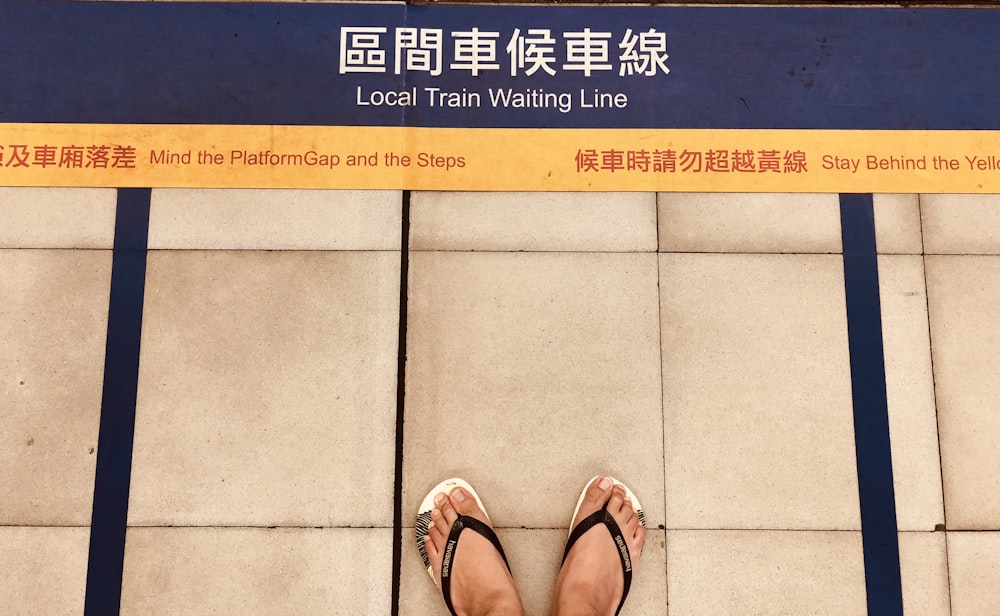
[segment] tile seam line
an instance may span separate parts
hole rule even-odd
[[[945,484],[943,454],[943,449],[941,441],[941,426],[939,413],[938,392],[934,362],[934,343],[931,322],[930,294],[928,280],[926,244],[924,228],[925,224],[923,213],[923,197],[918,193],[917,200],[921,247],[921,262],[925,295],[925,310],[927,318],[927,327],[929,358],[931,371],[932,391],[935,415],[935,423],[938,452],[939,474],[941,485],[942,522],[944,539],[946,588],[948,596],[949,613],[954,613],[954,607],[951,586],[951,562],[948,537],[947,504],[945,493]]]
[[[930,252],[921,254],[925,256],[955,257],[1000,257],[1000,252],[996,253],[984,253],[962,252]]]
[[[713,532],[760,533],[798,533],[853,534],[858,534],[862,532],[860,528],[854,529],[819,529],[799,528],[795,529],[781,528],[703,528],[681,527],[673,528],[656,525],[648,527],[649,531],[708,533]],[[569,530],[567,526],[542,526],[534,527],[512,526],[496,526],[497,531],[559,531],[565,533]],[[935,530],[900,530],[898,534],[925,534],[944,533],[945,531]],[[966,533],[999,532],[999,531],[966,530],[964,531],[946,531],[951,533],[961,532]],[[403,525],[403,530],[410,530],[414,527]]]
[[[657,254],[656,250],[582,250],[576,249],[554,250],[526,250],[520,249],[498,250],[456,249],[411,249],[412,253],[427,254],[441,253],[444,254]]]
[[[313,254],[340,253],[363,254],[392,254],[399,252],[399,248],[362,248],[354,249],[320,248],[313,249],[303,248],[225,248],[203,247],[201,248],[147,248],[148,253],[205,253],[209,252],[222,253],[290,253]]]
[[[446,249],[411,249],[410,253],[429,254],[575,254],[649,254],[672,255],[723,255],[746,256],[842,256],[843,252],[769,251],[754,252],[750,251],[689,251],[667,250],[578,250],[574,249],[558,250],[522,250],[518,249],[506,250]],[[939,253],[930,256],[1000,256],[1000,252],[996,254],[982,253]],[[919,256],[923,254],[918,252],[881,252],[880,255],[893,256]]]
[[[207,525],[189,524],[128,524],[126,529],[170,529],[265,530],[391,530],[395,527],[388,525],[358,526],[278,525],[234,525],[212,524]],[[649,529],[656,530],[690,532],[726,532],[837,533],[860,533],[862,529],[780,528],[743,528],[727,527],[711,528],[689,527],[671,527],[665,526],[661,529],[658,525]],[[0,524],[0,530],[7,529],[91,529],[89,525]],[[989,533],[1000,532],[993,529],[976,529],[928,530],[898,530],[899,534],[965,533]],[[497,530],[552,531],[568,531],[567,526],[496,526]],[[414,527],[403,524],[401,530],[410,530]]]
[[[44,529],[90,529],[92,526],[85,524],[16,524],[4,523],[0,525],[0,530],[4,529],[17,528]]]
[[[875,616],[903,616],[903,607],[899,553],[899,539],[894,490],[888,411],[877,246],[872,193],[855,194],[841,193],[840,198],[841,232],[844,246],[843,261],[845,301],[849,355],[860,519],[868,614]]]
[[[84,601],[84,616],[106,616],[119,613],[120,609],[136,409],[141,333],[146,272],[151,188],[118,188],[112,258],[103,383]]]
[[[192,524],[162,525],[135,525],[129,524],[127,529],[188,529],[247,530],[392,530],[394,526],[286,526],[248,525],[196,525]],[[821,529],[799,528],[742,528],[724,527],[718,528],[670,527],[655,525],[648,530],[656,530],[690,532],[726,532],[811,533],[860,533],[862,529]],[[496,526],[496,530],[553,531],[567,532],[568,528],[564,526],[540,526],[534,527],[512,526]],[[899,530],[899,534],[968,533],[997,532],[997,531],[969,529],[965,530]],[[38,529],[57,528],[83,529],[90,527],[84,526],[0,525],[0,529],[7,528],[34,528]],[[410,530],[415,527],[403,524],[400,530]]]
[[[113,246],[69,246],[61,245],[59,246],[0,246],[0,251],[15,251],[19,250],[42,251],[57,251],[66,252],[75,251],[98,252],[113,252]]]
[[[478,250],[471,249],[459,250],[450,250],[428,249],[423,250],[413,249],[411,253],[424,254],[553,254],[565,254],[636,255],[640,254],[683,255],[726,255],[749,256],[841,256],[842,252],[748,252],[718,251],[668,251],[590,250]]]
[[[663,288],[661,287],[662,273],[661,269],[663,260],[660,256],[660,198],[660,193],[654,193],[655,244],[657,251],[656,263],[657,315],[658,347],[659,370],[657,372],[659,382],[661,419],[660,423],[661,431],[661,468],[663,472],[663,518],[664,524],[656,530],[663,530],[665,540],[668,512],[668,501],[666,481],[667,466],[665,417],[666,413],[665,405],[664,362],[663,335]],[[669,584],[664,581],[665,604],[669,607],[670,597],[670,591]],[[666,540],[664,542],[664,553],[667,549]]]
[[[206,529],[229,530],[357,530],[391,530],[394,526],[388,525],[307,525],[259,525],[237,524],[128,524],[127,529]]]

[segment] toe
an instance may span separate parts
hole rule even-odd
[[[489,522],[488,518],[478,505],[475,498],[467,491],[460,487],[455,487],[450,493],[449,500],[457,513],[463,515],[470,516],[485,522]]]
[[[630,549],[637,554],[641,554],[645,536],[645,529],[640,521],[637,513],[629,502],[629,513],[622,529],[623,534],[629,541]]]
[[[591,481],[586,490],[582,506],[594,510],[600,509],[607,502],[613,486],[612,480],[605,476],[600,476]]]
[[[607,509],[613,514],[620,514],[624,508],[626,496],[624,490],[620,485],[616,485],[612,490]]]
[[[427,536],[424,537],[424,547],[432,563],[436,563],[439,562],[439,553],[440,535],[433,527],[429,532]]]
[[[645,530],[640,523],[633,536],[631,551],[636,555],[636,559],[642,554],[645,538]]]
[[[640,526],[637,514],[634,509],[626,509],[626,514],[625,525],[629,532],[634,532],[636,527]]]
[[[433,543],[440,549],[444,545],[445,537],[447,536],[445,531],[436,524],[429,527],[428,536]]]
[[[441,493],[435,496],[435,506],[441,511],[441,518],[444,522],[445,526],[449,528],[453,525],[458,516],[451,501],[446,494]]]
[[[621,528],[623,534],[629,541],[631,546],[641,545],[644,535],[644,530],[636,515],[633,514]]]
[[[450,533],[451,527],[440,510],[436,509],[432,511],[432,524],[429,530],[436,533],[436,537],[440,539],[438,544],[441,548],[444,543],[444,539]]]

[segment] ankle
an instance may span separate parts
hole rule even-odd
[[[483,589],[471,605],[467,605],[465,609],[461,610],[459,614],[471,616],[524,616],[525,612],[521,601],[516,589]]]
[[[519,599],[502,598],[504,599],[498,599],[492,602],[489,609],[482,616],[524,616],[525,614],[522,604]]]
[[[556,595],[551,616],[605,616],[601,594],[592,584],[568,583],[557,585]]]
[[[567,601],[557,602],[552,611],[552,616],[603,616],[601,611],[581,601]]]

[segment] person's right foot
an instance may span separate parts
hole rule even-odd
[[[614,616],[624,591],[624,576],[618,549],[605,524],[597,524],[580,536],[567,555],[556,584],[553,616],[593,615],[598,616]],[[579,510],[572,523],[571,529],[605,505],[620,528],[628,548],[633,572],[637,568],[645,538],[645,531],[634,507],[623,487],[602,476],[592,481],[588,486]]]

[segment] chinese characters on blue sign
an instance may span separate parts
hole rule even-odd
[[[391,29],[379,26],[345,26],[340,29],[340,48],[339,73],[347,73],[424,72],[434,76],[440,76],[445,68],[451,71],[469,71],[473,76],[502,69],[501,59],[505,60],[510,76],[531,76],[540,72],[554,77],[558,71],[578,71],[587,77],[600,72],[617,70],[618,76],[637,75],[650,77],[669,74],[666,34],[652,28],[643,32],[635,32],[629,27],[621,37],[614,37],[612,32],[596,31],[586,27],[578,31],[565,31],[553,35],[552,29],[530,28],[523,31],[517,27],[510,34],[473,28],[466,31],[456,30],[446,32],[440,28],[399,27]],[[503,44],[503,59],[497,44]],[[449,61],[445,61],[446,40]],[[613,40],[617,41],[615,49],[611,48]]]

